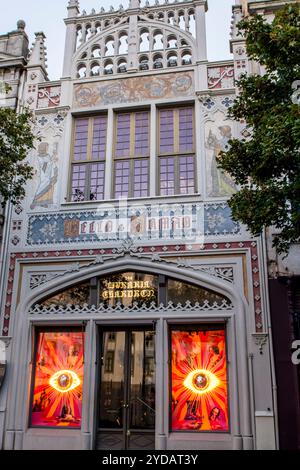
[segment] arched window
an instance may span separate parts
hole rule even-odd
[[[190,10],[189,13],[189,32],[193,35],[191,36],[196,37],[196,32],[195,19],[195,15],[194,10]]]
[[[190,65],[192,62],[192,56],[190,52],[191,51],[184,51],[182,54],[182,65]]]
[[[87,74],[87,68],[85,64],[80,64],[77,69],[77,77],[80,78],[85,78]]]
[[[168,15],[168,22],[169,24],[174,25],[174,14],[173,12],[169,12]]]
[[[96,32],[96,34],[99,34],[101,31],[101,24],[100,22],[96,22],[95,26]]]
[[[153,68],[156,69],[163,68],[163,59],[161,54],[155,54],[153,58]]]
[[[99,76],[100,74],[100,67],[99,63],[95,62],[93,64],[92,62],[91,69],[91,75],[94,76]]]
[[[177,57],[176,53],[172,52],[173,53],[168,54],[168,59],[167,61],[168,67],[172,67],[177,66],[178,62],[177,61]]]
[[[163,49],[164,46],[163,41],[163,35],[161,31],[158,30],[154,32],[154,36],[153,49],[155,50],[159,50]]]
[[[180,29],[184,30],[186,29],[185,24],[185,15],[184,11],[180,11],[178,15],[178,25],[180,28]]]
[[[79,26],[77,27],[76,36],[76,50],[81,46],[82,42],[82,30],[81,26]]]
[[[140,52],[150,51],[149,50],[150,45],[149,38],[149,31],[144,29],[140,31],[140,49],[139,47]]]
[[[107,74],[113,74],[113,62],[111,60],[107,60],[104,65],[104,73]]]
[[[169,49],[173,48],[177,48],[177,40],[176,36],[172,35],[170,35],[169,37],[168,35],[167,42],[167,48]]]
[[[95,58],[100,58],[101,56],[101,50],[99,45],[95,45],[94,47],[93,45],[92,52],[92,57]]]
[[[128,35],[126,32],[122,32],[119,36],[119,48],[118,53],[119,55],[123,54],[127,54],[128,52]]]
[[[113,56],[115,54],[114,45],[114,38],[112,36],[108,36],[110,37],[106,38],[105,45],[105,56]]]
[[[142,70],[148,70],[149,68],[149,61],[148,56],[144,55],[142,55],[139,60],[139,69]]]
[[[226,302],[230,307],[231,301],[223,295],[204,287],[189,283],[170,277],[164,277],[163,287],[158,281],[158,275],[142,272],[129,272],[125,271],[104,276],[98,278],[97,285],[97,305],[112,307],[119,303],[127,307],[133,306],[133,304],[141,305],[148,304],[158,305],[161,303],[166,305],[171,302],[175,306],[180,304],[184,306],[187,302],[191,305],[202,305],[213,306],[217,308],[223,306]],[[38,303],[42,307],[60,306],[83,306],[91,304],[91,293],[95,286],[94,281],[88,280],[82,283],[74,285],[49,296]],[[156,219],[153,223],[160,224]]]
[[[118,61],[118,73],[126,73],[127,71],[127,61],[123,58]]]
[[[86,41],[87,41],[91,38],[92,34],[92,30],[91,25],[87,25],[86,28]]]

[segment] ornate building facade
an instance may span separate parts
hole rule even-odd
[[[214,63],[207,61],[205,20],[208,2],[201,0],[149,4],[131,0],[127,9],[80,12],[78,0],[69,0],[63,73],[61,80],[52,82],[47,78],[44,34],[38,33],[26,67],[20,105],[30,107],[36,115],[35,131],[40,140],[29,158],[37,173],[28,186],[26,198],[11,210],[9,246],[3,275],[5,296],[1,308],[1,336],[7,345],[8,369],[0,395],[0,445],[5,449],[273,449],[279,447],[276,387],[268,290],[267,252],[264,238],[252,238],[242,225],[232,220],[227,201],[236,188],[229,175],[219,172],[215,159],[232,136],[243,138],[248,135],[245,124],[230,121],[226,114],[236,94],[234,80],[254,67],[248,60],[243,39],[236,35],[236,24],[255,2],[238,2],[233,8],[231,44],[233,59]]]

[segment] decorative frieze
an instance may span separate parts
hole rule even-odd
[[[108,242],[117,242],[130,238],[140,241],[154,241],[164,240],[174,242],[174,240],[185,241],[189,243],[200,241],[206,236],[240,235],[241,231],[239,223],[233,221],[231,217],[231,211],[228,205],[224,203],[204,204],[198,203],[196,204],[173,204],[118,207],[94,211],[37,214],[30,216],[27,240],[28,245],[53,245],[81,243],[93,243],[101,241]]]
[[[124,79],[78,84],[74,85],[74,102],[73,104],[75,108],[87,108],[99,107],[99,105],[106,105],[118,103],[137,102],[148,100],[152,100],[191,96],[194,92],[194,79],[193,72],[180,72],[182,73],[162,74],[158,76],[136,77],[132,77]]]
[[[212,310],[224,311],[233,310],[233,305],[228,301],[224,299],[220,303],[216,302],[211,303],[207,300],[204,300],[201,304],[198,302],[192,304],[189,300],[184,304],[179,303],[175,304],[170,301],[166,305],[162,304],[157,305],[155,302],[141,304],[137,302],[133,302],[132,306],[127,307],[119,302],[114,306],[109,306],[103,302],[98,306],[93,305],[91,306],[81,306],[77,305],[57,306],[55,305],[48,307],[36,305],[29,310],[29,314],[41,316],[42,315],[82,315],[105,314],[121,312],[130,314],[136,312],[140,313],[153,312],[158,312],[158,313],[171,311],[174,312],[183,312],[214,311]]]

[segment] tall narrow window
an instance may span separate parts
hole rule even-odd
[[[185,328],[173,326],[171,333],[171,431],[182,431],[205,432],[209,431],[220,432],[229,432],[228,392],[227,377],[226,340],[224,326],[207,326],[196,325]]]
[[[107,124],[107,115],[96,116],[98,117],[84,118],[79,118],[75,119],[73,157],[72,162],[70,200],[76,202],[92,200],[102,200],[104,196],[105,162],[106,146]]]
[[[37,336],[37,342],[31,414],[31,425],[39,427],[80,428],[81,424],[82,395],[83,391],[84,349],[84,333],[79,330],[65,330],[47,331],[39,332]]]
[[[159,111],[159,158],[160,180],[160,195],[191,194],[195,193],[195,181],[194,130],[194,111],[192,106],[175,109],[163,109]]]
[[[140,111],[129,113],[119,113],[116,117],[116,122],[114,160],[114,198],[127,197],[144,197],[148,196],[149,190],[149,111]]]

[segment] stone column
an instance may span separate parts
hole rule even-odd
[[[156,150],[157,146],[156,142],[157,138],[157,131],[156,108],[155,104],[151,104],[150,128],[150,151],[149,180],[150,187],[149,194],[151,197],[155,197],[158,190],[157,185],[157,159]]]
[[[76,49],[76,27],[75,20],[71,19],[77,17],[79,13],[79,1],[70,0],[69,4],[67,8],[68,12],[68,18],[69,19],[65,20],[66,26],[66,33],[65,46],[63,68],[63,78],[71,77],[72,63],[72,59]]]
[[[106,151],[105,174],[105,195],[104,200],[108,200],[112,198],[112,190],[113,168],[113,153],[114,131],[114,115],[113,110],[111,107],[108,111],[107,132]]]

